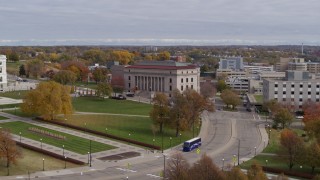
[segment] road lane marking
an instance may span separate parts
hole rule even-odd
[[[130,172],[137,172],[137,171],[123,168],[115,168],[121,171]]]
[[[156,175],[150,174],[146,174],[146,175],[154,178],[158,178],[162,179],[162,177]]]

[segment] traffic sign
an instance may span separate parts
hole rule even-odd
[[[196,153],[199,154],[200,154],[200,150],[201,149],[197,148]]]

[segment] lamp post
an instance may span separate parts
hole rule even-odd
[[[87,152],[88,156],[88,163],[89,165],[90,157],[90,152]]]
[[[254,147],[255,151],[255,157],[256,155],[256,151],[257,147]]]
[[[179,134],[180,138],[180,144],[181,142],[181,136],[182,134],[181,133]]]
[[[86,125],[88,124],[84,123],[84,129],[85,127],[84,132],[86,132]]]
[[[43,157],[43,172],[44,170],[44,161],[45,159]]]
[[[62,145],[63,151],[63,156],[65,156],[64,149],[64,145]]]
[[[225,159],[223,157],[222,162],[223,162],[222,167],[222,172],[224,169],[224,163]]]
[[[172,139],[172,137],[170,137],[170,148],[172,149],[171,143]]]
[[[21,132],[19,132],[20,138],[20,144],[21,142]]]
[[[89,167],[93,166],[92,165],[92,157],[91,144],[91,138],[90,141],[90,149],[89,150],[90,154],[89,159],[90,159],[89,163]]]
[[[65,163],[65,167],[64,167],[66,170],[66,161],[67,157],[65,155],[64,157]]]
[[[268,134],[268,139],[269,137],[268,144],[270,143],[270,139],[271,129],[269,129]]]
[[[153,139],[153,146],[155,146],[155,139]]]
[[[164,166],[163,175],[163,179],[167,179],[165,177],[165,161],[166,157],[164,153],[163,155],[164,159]]]
[[[238,166],[240,163],[239,164],[240,160],[239,162],[240,154],[240,142],[241,140],[239,138],[233,137],[238,140],[238,156],[237,154],[238,158]]]
[[[40,140],[41,146],[41,150],[42,148],[42,137]]]
[[[266,164],[266,168],[268,164],[268,160],[265,160]]]
[[[234,160],[233,162],[234,162],[234,168],[235,166],[236,161]],[[236,157],[236,155],[233,155],[233,158],[235,159]]]
[[[104,129],[106,130],[106,134],[108,135],[108,131],[107,133],[108,129],[109,128]]]

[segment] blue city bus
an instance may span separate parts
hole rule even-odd
[[[183,151],[186,152],[192,151],[192,150],[201,146],[201,138],[197,137],[198,138],[194,138],[184,142],[183,147]]]

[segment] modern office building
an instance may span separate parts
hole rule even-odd
[[[320,72],[320,63],[310,62],[308,62],[307,65],[307,70],[311,73],[315,74],[319,74]]]
[[[0,55],[0,90],[3,91],[3,90],[7,85],[7,79],[6,64],[6,56],[4,55]]]
[[[226,85],[227,85],[234,90],[239,92],[242,93],[248,92],[249,83],[249,79],[246,77],[228,77],[225,81]]]
[[[287,70],[288,70],[289,64],[290,63],[294,64],[297,63],[302,63],[306,62],[304,60],[304,58],[280,58],[280,61],[277,63],[276,64],[275,70],[278,71],[283,71],[283,72]],[[293,64],[292,66],[294,66]]]
[[[173,61],[145,61],[132,65],[126,66],[124,70],[124,79],[125,89],[128,91],[135,91],[162,92],[166,94],[171,97],[173,90],[177,89],[181,91],[181,92],[187,89],[192,89],[200,93],[200,68],[192,64],[188,63],[181,63]]]
[[[320,83],[320,79],[311,79],[309,72],[305,71],[287,71],[285,78],[281,80],[277,79],[263,79],[263,97],[264,101],[268,101],[274,99],[283,104],[289,107],[293,110],[301,110],[303,103],[311,101],[314,102],[319,102]]]
[[[229,57],[227,58],[221,58],[219,64],[219,69],[230,69],[236,71],[243,70],[244,68],[243,62],[243,58],[239,57]]]
[[[244,70],[249,73],[254,74],[255,74],[266,71],[269,72],[273,71],[273,66],[262,66],[248,65],[244,65]]]

